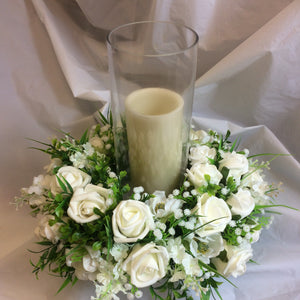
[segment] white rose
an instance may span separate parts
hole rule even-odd
[[[209,163],[209,160],[207,159],[214,159],[216,155],[216,150],[205,145],[202,146],[198,145],[194,147],[191,147],[190,149],[189,160],[190,160],[192,165],[198,162],[203,164],[208,163]]]
[[[183,204],[183,200],[175,198],[166,198],[165,193],[164,191],[156,191],[152,194],[156,197],[148,199],[146,202],[150,209],[152,214],[159,218],[165,217],[173,213],[177,210],[181,208]]]
[[[227,201],[227,202],[231,207],[231,211],[233,215],[240,215],[242,219],[243,218],[247,216],[251,213],[255,206],[255,201],[251,195],[250,191],[248,190],[243,189],[239,189],[237,193],[235,194],[231,194],[231,195]]]
[[[57,158],[53,158],[52,160],[51,158],[50,164],[45,166],[44,169],[45,169],[47,173],[51,173],[53,170],[53,169],[62,165],[62,163],[61,159]]]
[[[235,180],[237,184],[241,184],[240,183],[241,176],[247,173],[249,169],[249,165],[248,160],[246,156],[241,154],[237,154],[234,150],[233,152],[225,152],[221,155],[223,159],[219,162],[219,170],[222,170],[223,167],[227,167],[229,170],[228,178],[232,176]]]
[[[135,242],[140,239],[142,239],[147,235],[149,231],[154,229],[154,221],[149,207],[144,203],[139,201],[133,200],[127,200],[125,201],[121,201],[115,209],[114,208],[112,219],[112,224],[114,236],[114,241],[118,243],[126,243]]]
[[[196,188],[204,185],[206,186],[207,185],[207,181],[205,179],[204,175],[209,175],[210,177],[210,183],[215,184],[219,184],[220,180],[222,179],[222,175],[218,170],[215,165],[196,163],[191,167],[190,171],[187,168],[187,171],[188,177],[191,182]]]
[[[101,212],[105,212],[106,207],[105,203],[106,199],[101,195],[97,189],[101,187],[89,185],[86,190],[79,188],[75,191],[70,201],[69,206],[67,212],[68,216],[78,223],[86,223],[91,222],[99,218],[101,216],[94,214],[94,208],[98,208]],[[102,194],[104,192],[101,190]]]
[[[212,261],[216,267],[218,272],[222,273],[225,277],[228,277],[232,275],[235,278],[245,273],[246,269],[246,263],[251,259],[253,252],[250,244],[243,244],[239,246],[234,246],[226,244],[225,245],[225,249],[227,253],[228,262],[224,262],[222,261],[218,258],[214,258]]]
[[[262,230],[255,230],[251,235],[252,239],[251,243],[254,243],[258,241],[260,237],[261,231]]]
[[[102,187],[98,185],[88,184],[87,184],[84,190],[86,191],[84,192],[94,192],[98,193],[105,203],[108,200],[106,199],[110,199],[112,191],[108,189]],[[101,210],[103,212],[105,211],[105,207],[103,207],[103,211]]]
[[[191,130],[190,136],[190,140],[198,140],[203,143],[206,143],[212,141],[212,137],[205,132],[204,130],[200,130],[196,131]]]
[[[249,187],[251,189],[251,193],[252,195],[255,199],[256,204],[262,204],[260,205],[266,204],[270,201],[269,197],[265,193],[269,188],[269,184],[265,181],[264,180],[260,173],[261,173],[261,170],[258,170],[252,173],[253,169],[251,171],[251,169],[249,170],[250,174],[245,174],[245,175],[241,183],[241,186],[245,187]]]
[[[62,178],[64,178],[71,186],[74,191],[78,188],[84,188],[91,180],[91,176],[84,172],[74,167],[70,166],[64,166],[59,169],[57,173],[57,176],[64,182]],[[55,175],[53,182],[52,180],[51,188],[51,192],[55,194],[60,192],[62,191]]]
[[[137,287],[137,288],[141,288],[149,286],[155,283],[166,275],[166,270],[168,265],[169,257],[168,253],[165,247],[156,245],[152,242],[142,246],[139,244],[135,245],[128,257],[123,264],[123,270],[129,274],[131,278],[131,283]]]
[[[72,267],[75,269],[75,276],[80,280],[89,280],[93,281],[95,280],[97,276],[99,263],[98,262],[100,255],[100,251],[96,251],[92,250],[92,247],[88,246],[85,247],[88,253],[84,255],[81,261],[72,261],[72,254],[68,256],[68,250],[66,251],[67,259],[66,257],[66,262],[67,266]]]
[[[55,219],[54,216],[50,215],[45,215],[39,220],[39,224],[38,225],[35,229],[34,231],[37,237],[42,240],[42,239],[46,239],[50,241],[54,244],[58,242],[60,236],[59,229],[62,224],[63,223],[55,223],[54,225],[50,226],[49,223],[50,220],[54,220]]]
[[[200,225],[204,225],[198,230],[197,229],[197,234],[201,237],[205,237],[223,231],[227,225],[231,220],[231,213],[229,207],[223,199],[218,198],[214,196],[210,196],[207,194],[203,194],[198,201],[197,205],[194,209],[198,215],[202,216],[198,218]]]
[[[262,170],[257,170],[255,171],[252,167],[249,171],[249,174],[246,174],[242,182],[242,186],[253,188],[255,186],[260,184],[264,182],[264,180],[260,173],[261,171]]]

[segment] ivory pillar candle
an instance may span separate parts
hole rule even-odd
[[[143,186],[147,192],[151,193],[157,190],[163,190],[170,193],[176,186],[180,178],[182,158],[182,134],[183,112],[183,100],[181,96],[175,92],[164,88],[145,88],[134,91],[126,98],[125,103],[126,124],[129,152],[130,173],[132,182],[134,186]]]

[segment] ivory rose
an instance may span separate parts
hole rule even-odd
[[[104,203],[110,198],[112,191],[110,190],[97,185],[89,184],[84,188],[85,192],[94,192],[98,193],[101,198],[103,199]],[[104,206],[103,210],[99,209],[103,212],[105,211],[105,207]]]
[[[93,247],[87,246],[86,247],[87,253],[84,255],[81,261],[75,260],[74,262],[72,259],[72,254],[68,255],[71,250],[73,249],[67,250],[66,251],[66,256],[67,254],[66,262],[67,266],[72,267],[75,269],[75,273],[76,277],[80,280],[89,280],[93,281],[95,280],[97,276],[99,263],[98,262],[100,258],[100,251],[96,251],[91,248]]]
[[[247,157],[245,155],[239,154],[234,151],[232,152],[225,152],[221,155],[223,159],[219,162],[219,169],[220,171],[224,167],[228,168],[229,170],[228,178],[232,176],[235,180],[237,184],[241,184],[240,183],[241,176],[247,173],[249,169],[249,165]]]
[[[253,197],[251,195],[250,191],[245,189],[239,189],[237,193],[235,194],[231,194],[231,195],[227,201],[227,202],[231,207],[231,211],[233,215],[240,215],[242,219],[243,218],[247,216],[251,213],[255,206],[255,201]]]
[[[234,246],[227,244],[224,241],[225,245],[225,249],[227,253],[228,262],[224,262],[220,259],[215,257],[212,261],[216,267],[218,271],[226,277],[232,276],[236,278],[237,277],[245,273],[246,269],[246,264],[251,258],[253,254],[253,252],[250,244],[246,244],[246,243],[239,246]]]
[[[54,158],[52,159],[51,159],[50,163],[43,168],[45,169],[47,173],[52,173],[53,170],[55,170],[53,169],[62,165],[62,162],[60,158]]]
[[[150,199],[146,201],[146,203],[149,207],[153,215],[160,218],[165,217],[166,217],[171,214],[176,212],[176,210],[180,209],[184,203],[183,200],[175,198],[166,198],[165,193],[164,191],[156,191],[152,194],[156,197],[150,198]]]
[[[74,191],[78,188],[84,188],[87,184],[91,182],[91,176],[84,172],[72,166],[66,166],[62,167],[58,170],[57,175],[60,179],[64,178],[71,186]],[[51,192],[55,194],[61,192],[61,188],[58,182],[56,177],[54,177],[54,179],[51,184]]]
[[[190,151],[189,160],[190,160],[192,165],[198,162],[203,164],[208,163],[209,163],[209,158],[212,159],[214,159],[216,155],[216,150],[205,145],[202,146],[198,145],[194,147],[191,147]]]
[[[133,200],[127,200],[120,202],[113,212],[112,220],[112,224],[114,236],[114,241],[117,243],[126,243],[135,242],[140,239],[143,239],[147,235],[149,231],[154,229],[154,224],[153,217],[151,213],[150,208],[144,203],[139,201]]]
[[[192,129],[190,135],[190,140],[198,140],[202,142],[202,143],[206,143],[212,141],[213,137],[209,135],[208,134],[208,133],[203,130],[193,131]]]
[[[131,283],[137,287],[137,288],[141,288],[149,286],[155,283],[166,275],[166,271],[168,264],[169,260],[169,256],[166,248],[162,246],[157,246],[152,242],[143,246],[138,244],[133,247],[132,251],[127,258],[123,263],[123,270],[129,274],[131,278]]]
[[[102,212],[104,213],[106,209],[106,199],[109,193],[106,189],[96,186],[88,184],[85,189],[79,188],[75,191],[70,201],[69,206],[67,213],[70,217],[78,223],[87,223],[96,220],[100,216],[94,213],[94,208],[98,208]]]
[[[50,215],[45,215],[39,220],[39,224],[38,225],[35,229],[34,231],[36,236],[41,240],[45,239],[45,238],[50,241],[54,244],[58,242],[60,236],[59,229],[59,227],[63,224],[61,223],[55,223],[54,225],[50,226],[49,223],[50,220],[54,220],[55,219],[54,216]]]
[[[250,168],[249,172],[246,174],[241,183],[242,187],[248,187],[251,189],[251,193],[255,199],[255,203],[258,204],[263,205],[268,204],[269,200],[269,196],[264,193],[269,189],[269,185],[268,184],[263,178],[261,174],[262,170],[256,170],[255,172],[254,168]]]
[[[222,175],[218,170],[215,165],[205,164],[203,164],[198,162],[193,165],[189,171],[187,168],[187,171],[188,177],[191,182],[196,188],[205,185],[206,187],[207,183],[207,182],[205,178],[205,174],[210,176],[210,183],[215,184],[219,184],[220,180],[222,179]]]
[[[198,231],[197,229],[197,234],[201,237],[205,237],[223,231],[228,223],[231,221],[231,213],[229,207],[223,199],[218,198],[214,196],[210,196],[206,193],[199,198],[196,206],[193,210],[200,216],[198,219],[200,224],[203,225]]]

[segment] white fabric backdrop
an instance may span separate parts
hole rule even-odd
[[[109,89],[105,40],[106,32],[116,26],[130,21],[155,19],[181,22],[194,28],[200,36],[198,55],[198,71],[194,105],[194,119],[197,127],[214,129],[224,132],[229,128],[233,132],[242,136],[244,142],[242,146],[249,148],[252,153],[264,152],[291,153],[293,157],[275,159],[269,177],[271,181],[283,181],[284,191],[280,195],[279,202],[300,208],[299,199],[300,168],[296,159],[300,160],[299,134],[300,88],[300,0],[232,0],[228,1],[208,0],[157,0],[149,1],[127,0],[59,0],[1,0],[0,5],[0,101],[1,105],[0,134],[1,140],[0,241],[0,299],[40,300],[45,299],[88,299],[93,292],[93,286],[83,281],[55,296],[55,292],[62,280],[43,274],[37,282],[31,272],[29,258],[35,259],[26,249],[33,247],[35,220],[29,216],[26,208],[16,212],[10,203],[21,187],[31,185],[32,177],[42,172],[47,156],[27,149],[31,144],[25,137],[43,140],[57,133],[55,129],[66,130],[78,135],[89,125],[95,122],[93,113],[109,100]],[[270,230],[264,232],[261,240],[254,247],[254,259],[261,265],[249,265],[247,274],[233,281],[240,288],[236,289],[226,283],[222,285],[221,290],[224,300],[300,299],[300,213],[285,209],[282,216],[278,216]]]

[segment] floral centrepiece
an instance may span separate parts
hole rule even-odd
[[[250,156],[247,149],[239,151],[236,142],[229,142],[230,132],[224,137],[214,131],[192,131],[188,165],[183,183],[169,195],[162,191],[157,191],[152,194],[145,193],[143,187],[131,187],[125,182],[126,172],[117,173],[114,152],[112,124],[102,116],[103,125],[95,125],[78,140],[67,134],[61,140],[53,139],[51,144],[42,143],[46,149],[39,149],[51,156],[50,164],[45,167],[45,173],[34,178],[32,186],[22,189],[22,195],[16,199],[18,204],[28,203],[32,209],[32,214],[38,217],[39,224],[34,233],[41,239],[38,243],[41,247],[39,261],[32,263],[36,276],[47,266],[53,274],[66,278],[59,291],[69,283],[74,284],[78,279],[94,281],[96,294],[90,299],[119,299],[119,293],[126,294],[128,299],[141,298],[143,294],[142,288],[149,287],[153,299],[175,299],[180,298],[193,299],[189,291],[194,290],[203,299],[209,299],[215,293],[219,295],[218,288],[221,279],[240,276],[246,271],[246,265],[253,255],[252,244],[258,241],[263,228],[270,225],[272,217],[265,213],[265,209],[274,206],[273,197],[278,188],[268,184],[264,178],[263,169],[269,163],[260,163]]]

